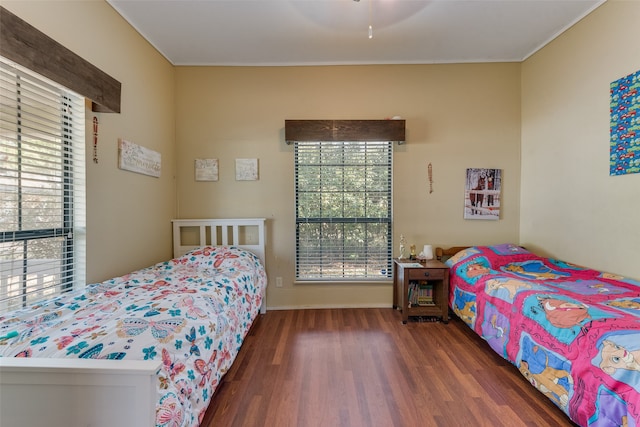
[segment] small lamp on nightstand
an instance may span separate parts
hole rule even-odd
[[[423,255],[425,260],[430,260],[434,258],[433,249],[431,245],[424,245],[423,250]]]

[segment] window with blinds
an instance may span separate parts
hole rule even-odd
[[[392,150],[392,142],[334,142],[323,141],[319,142],[294,142],[295,162],[296,244],[296,279],[301,280],[346,281],[353,280],[388,280],[391,276],[391,256],[392,232],[391,228]]]
[[[0,196],[2,200],[0,219],[0,312],[22,307],[73,288],[84,281],[84,229],[85,225],[84,172],[84,98],[69,92],[56,84],[0,57]]]

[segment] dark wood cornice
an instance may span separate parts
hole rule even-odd
[[[120,113],[121,83],[18,17],[4,8],[0,6],[0,55],[18,64],[38,73],[91,100],[94,106],[94,111]]]
[[[287,143],[309,141],[389,141],[402,143],[405,142],[405,120],[285,120],[285,139]]]

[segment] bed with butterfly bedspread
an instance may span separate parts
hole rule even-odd
[[[621,426],[634,427],[640,425],[640,282],[626,278],[535,255],[516,245],[505,245],[469,247],[459,252],[445,262],[450,268],[450,306],[454,313],[486,341],[494,351],[515,365],[530,383],[562,409],[574,422],[582,426]]]
[[[265,305],[266,273],[264,266],[264,219],[243,220],[174,220],[174,259],[78,290],[14,312],[0,314],[0,380],[0,423],[3,427],[44,425],[51,426],[198,426],[220,381],[233,362],[251,325]],[[239,244],[246,226],[257,229],[248,233],[254,244]],[[182,242],[190,233],[195,235],[196,245]]]

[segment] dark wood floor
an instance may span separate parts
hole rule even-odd
[[[202,423],[203,427],[226,426],[346,426],[351,427],[368,426],[573,426],[565,414],[528,383],[513,366],[498,356],[462,322],[455,317],[449,324],[410,322],[403,326],[399,311],[388,309],[342,309],[270,311],[254,324],[235,362],[218,389]]]

